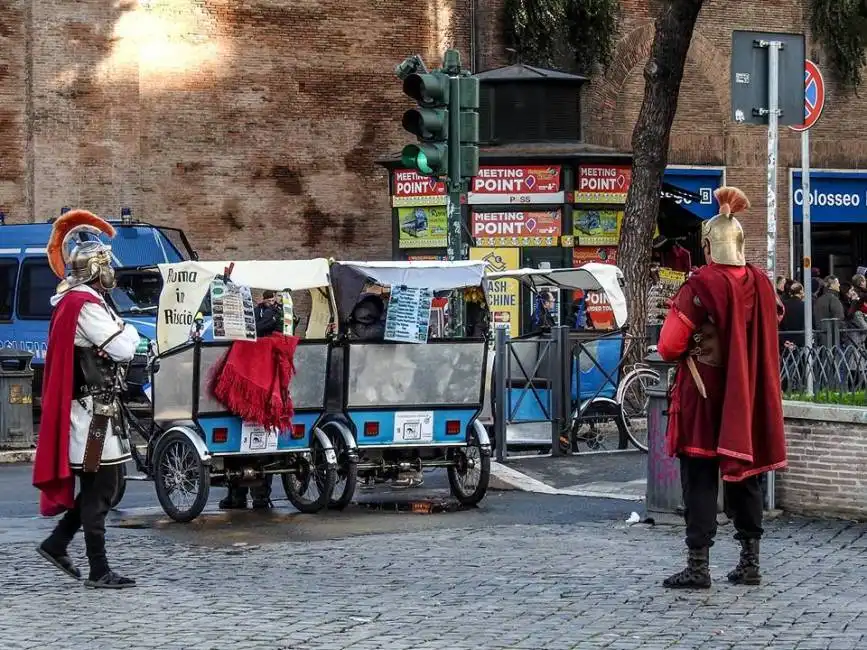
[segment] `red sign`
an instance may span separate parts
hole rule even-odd
[[[788,128],[798,132],[806,131],[816,124],[822,113],[825,101],[825,87],[823,78],[817,65],[809,60],[805,60],[805,117],[803,125],[797,126],[791,126]]]
[[[477,240],[479,246],[556,246],[561,233],[561,214],[559,209],[547,212],[473,212],[472,217],[472,234]]]
[[[587,263],[593,262],[611,264],[616,264],[617,247],[611,246],[606,246],[594,247],[590,246],[582,247],[580,246],[573,249],[573,266],[577,267]]]
[[[490,204],[563,203],[564,195],[560,190],[561,166],[503,166],[501,167],[481,167],[477,176],[473,178],[468,200],[469,204]]]
[[[393,171],[393,206],[408,206],[441,205],[446,204],[446,190],[444,182],[435,179],[420,175],[415,170],[400,169]]]
[[[594,328],[600,330],[607,330],[614,329],[616,325],[614,313],[603,291],[586,291],[586,312],[592,323]]]
[[[625,166],[603,165],[580,165],[579,170],[577,190],[574,194],[574,203],[613,204],[625,203],[631,180],[631,167]]]

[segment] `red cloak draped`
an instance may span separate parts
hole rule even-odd
[[[669,412],[668,447],[670,453],[719,458],[723,480],[738,481],[760,473],[783,468],[787,465],[779,370],[777,301],[774,288],[762,271],[749,264],[740,278],[719,265],[708,265],[689,278],[676,299],[668,318],[688,318],[696,328],[704,322],[689,312],[693,295],[718,329],[724,365],[720,368],[695,363],[707,390],[706,400],[699,393],[694,380],[682,361],[679,367]]]
[[[247,422],[281,430],[289,430],[294,412],[289,389],[294,370],[293,357],[300,338],[276,333],[253,341],[237,341],[233,343],[224,363],[215,375],[211,389],[213,394],[233,413],[240,416]]]
[[[84,291],[70,291],[62,298],[53,311],[50,322],[42,392],[42,405],[40,426],[33,470],[33,485],[40,490],[40,514],[44,516],[55,516],[73,507],[75,479],[69,464],[70,418],[73,390],[74,364],[74,341],[78,320],[82,307],[87,303],[99,303],[98,299]]]

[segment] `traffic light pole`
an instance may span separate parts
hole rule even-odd
[[[465,190],[461,175],[461,155],[460,144],[461,140],[460,117],[460,55],[458,51],[451,49],[445,52],[443,63],[443,72],[449,75],[449,132],[448,169],[447,242],[447,260],[454,261],[466,259],[469,255],[464,245],[461,198]],[[453,314],[454,332],[457,336],[463,332],[465,320],[465,303],[461,294],[454,292],[450,310]]]

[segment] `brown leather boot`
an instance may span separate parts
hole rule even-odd
[[[751,585],[761,585],[761,579],[759,558],[760,552],[760,539],[747,539],[745,540],[740,540],[741,546],[741,552],[739,561],[735,569],[728,573],[727,577],[730,582],[734,584]]]
[[[711,577],[709,569],[709,547],[697,549],[688,549],[687,567],[664,580],[662,585],[666,588],[677,589],[707,589],[711,587]]]

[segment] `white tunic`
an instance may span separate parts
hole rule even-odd
[[[78,319],[74,345],[87,348],[101,346],[119,331],[122,331],[102,349],[116,362],[128,362],[132,360],[139,343],[139,336],[133,325],[125,324],[111,309],[97,292],[86,286],[77,286],[69,291],[83,291],[99,299],[101,304],[87,303],[83,305]],[[88,396],[80,400],[72,400],[71,408],[69,461],[74,470],[82,467],[86,443],[92,416],[92,398]],[[101,465],[119,464],[128,461],[131,457],[128,441],[123,439],[113,431],[113,424],[110,421],[102,454]],[[52,296],[52,305],[58,304],[66,294]]]

